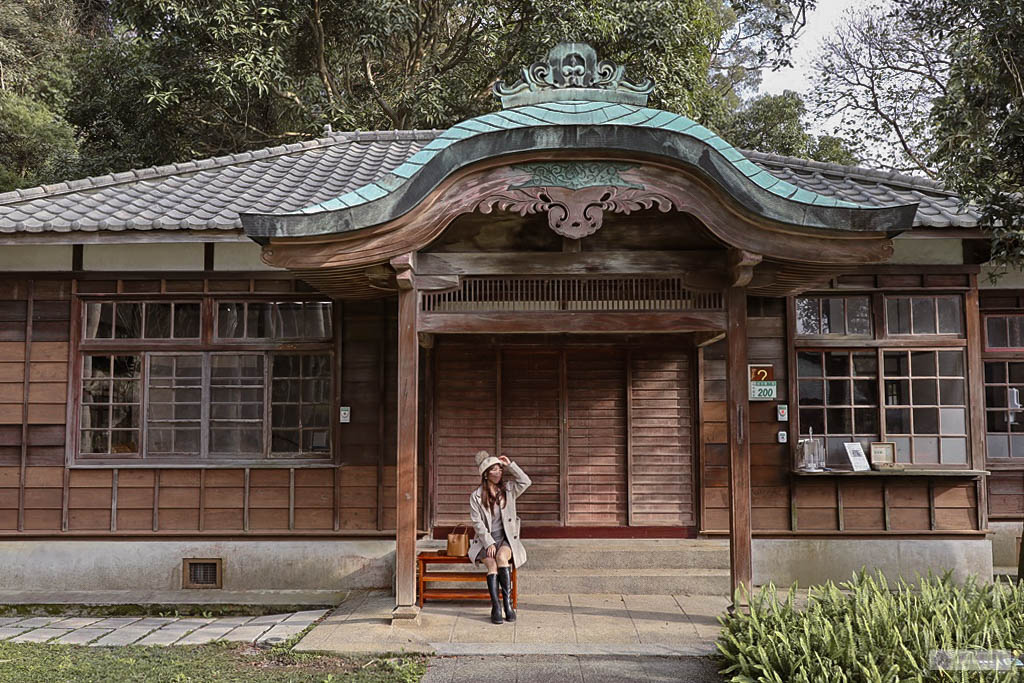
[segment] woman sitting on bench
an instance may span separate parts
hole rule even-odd
[[[483,450],[476,453],[476,460],[481,477],[481,485],[470,495],[470,514],[475,530],[475,536],[469,546],[468,557],[476,564],[482,561],[487,569],[487,583],[492,605],[491,623],[502,624],[504,620],[515,621],[516,615],[511,604],[511,591],[510,560],[519,569],[526,563],[526,552],[520,541],[520,520],[516,512],[516,499],[530,486],[531,481],[521,468],[504,456],[496,457]],[[501,481],[506,468],[513,478],[510,482]],[[499,587],[501,592],[501,601],[499,604]]]

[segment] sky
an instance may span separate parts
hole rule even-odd
[[[818,0],[817,8],[808,15],[806,25],[792,54],[793,67],[781,69],[775,72],[765,71],[762,76],[761,93],[780,94],[785,90],[795,90],[803,94],[809,87],[811,62],[821,40],[828,35],[848,8],[867,5],[863,0]]]

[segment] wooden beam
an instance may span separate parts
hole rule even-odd
[[[592,252],[545,252],[463,253],[423,253],[417,255],[416,275],[573,275],[630,273],[679,275],[689,271],[722,271],[726,266],[724,250],[700,250],[696,251]]]
[[[715,331],[708,331],[696,332],[694,335],[694,344],[696,348],[702,348],[717,342],[725,338],[726,334],[724,330],[717,330]]]
[[[983,344],[977,275],[970,274],[970,288],[965,294],[965,310],[967,349],[967,375],[970,434],[970,458],[968,463],[973,470],[984,470],[986,462],[986,447],[984,429],[986,423],[982,348]],[[989,486],[985,480],[980,480],[976,485],[976,495],[978,530],[984,530],[988,528],[987,490]]]
[[[728,435],[730,459],[730,484],[729,488],[730,512],[730,570],[733,601],[732,606],[736,607],[737,591],[742,588],[747,591],[751,590],[752,574],[752,543],[749,417],[746,322],[747,324],[746,291],[740,287],[734,287],[727,290],[728,341],[727,356]]]
[[[729,251],[729,269],[732,287],[743,287],[749,284],[753,278],[754,272],[754,267],[761,263],[763,259],[761,255],[738,249],[734,249]]]
[[[596,333],[669,333],[724,329],[726,322],[726,314],[721,312],[672,312],[616,313],[569,311],[539,312],[452,313],[425,313],[420,316],[419,332],[442,333],[489,333],[502,334],[591,332]]]
[[[398,296],[398,395],[397,408],[396,557],[395,561],[396,583],[396,605],[391,617],[396,620],[418,619],[419,609],[416,603],[416,526],[417,508],[418,380],[419,349],[417,333],[417,316],[419,304],[419,294],[411,285],[411,280],[405,277],[411,270],[401,270],[400,263],[397,279],[400,288]]]

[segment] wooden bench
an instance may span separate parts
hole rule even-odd
[[[489,600],[490,596],[486,586],[486,573],[457,571],[430,571],[433,567],[446,564],[472,564],[467,556],[448,556],[442,551],[422,551],[417,555],[418,595],[418,604],[422,608],[425,600]],[[484,587],[476,588],[472,587],[443,589],[428,587],[433,582],[460,582],[484,584]],[[511,565],[511,595],[513,608],[517,609],[518,585],[516,567]]]

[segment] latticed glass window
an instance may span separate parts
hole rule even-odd
[[[792,323],[798,340],[804,340],[796,352],[797,418],[800,435],[822,437],[831,464],[848,467],[845,444],[859,442],[867,453],[872,441],[894,442],[896,461],[924,467],[967,467],[969,463],[966,376],[962,295],[874,294],[866,295],[851,294],[796,297]],[[1003,453],[1010,449],[1010,429],[991,430]],[[990,424],[1003,426],[1008,418],[1004,403],[990,415]],[[1000,375],[995,368],[989,371],[993,377],[1006,375],[1005,367]],[[1008,384],[1000,388],[1004,397]],[[1002,328],[1007,337],[1008,323]]]
[[[131,459],[156,462],[244,462],[271,459],[330,459],[333,383],[332,304],[324,301],[219,301],[209,298],[199,301],[83,301],[82,366],[78,457],[94,461]],[[206,305],[217,314],[203,316]]]
[[[986,431],[987,459],[1005,460],[1013,458],[1024,458],[1024,412],[1021,408],[1021,402],[1024,398],[1024,361],[999,360],[985,362]]]
[[[798,353],[798,384],[799,418],[801,434],[826,437],[827,454],[833,457],[845,457],[844,443],[856,441],[862,443],[868,452],[870,442],[879,440],[877,358],[875,351],[805,351]]]

